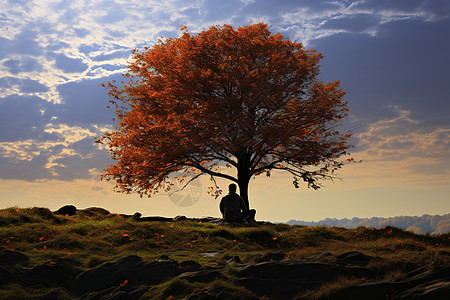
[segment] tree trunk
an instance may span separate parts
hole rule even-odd
[[[248,209],[250,209],[249,204],[248,194],[248,190],[249,180],[241,180],[238,178],[239,191],[240,195],[243,199]]]
[[[243,198],[246,205],[248,209],[250,209],[249,204],[248,193],[248,189],[250,178],[250,174],[249,176],[250,170],[250,155],[249,155],[247,150],[243,150],[241,156],[240,154],[238,158],[237,175],[238,183],[240,196]]]

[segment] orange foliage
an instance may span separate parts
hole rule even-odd
[[[119,125],[116,130],[106,134],[98,142],[105,144],[117,163],[105,170],[104,178],[116,181],[119,191],[149,196],[161,189],[168,191],[173,185],[168,176],[178,171],[185,174],[177,179],[189,183],[187,179],[206,174],[213,180],[218,176],[238,183],[242,196],[247,200],[248,183],[251,177],[263,174],[270,175],[270,170],[281,170],[293,174],[295,188],[302,180],[315,189],[319,188],[319,179],[331,178],[331,174],[344,163],[336,160],[348,150],[349,133],[342,133],[337,130],[337,124],[347,115],[348,109],[342,99],[345,93],[339,88],[339,82],[324,83],[317,79],[321,54],[312,49],[306,51],[301,43],[293,42],[279,34],[272,34],[267,24],[259,23],[235,29],[228,25],[214,26],[197,34],[192,34],[184,27],[180,37],[164,39],[151,48],[133,51],[133,60],[129,63],[125,81],[120,87],[114,82],[103,85],[109,89],[110,101],[116,108]],[[236,177],[222,171],[224,166],[236,169]],[[217,197],[220,193],[217,185],[208,192]]]

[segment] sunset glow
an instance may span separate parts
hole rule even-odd
[[[193,35],[214,25],[229,24],[234,27],[261,22],[269,23],[272,34],[278,32],[309,49],[314,48],[325,57],[320,62],[320,77],[325,83],[339,80],[350,110],[341,131],[352,130],[350,155],[358,162],[340,169],[334,182],[326,181],[321,189],[315,191],[302,184],[295,190],[291,175],[275,172],[271,177],[261,176],[251,180],[249,191],[250,205],[257,210],[257,219],[282,222],[292,219],[319,220],[324,218],[389,217],[404,215],[445,214],[450,212],[450,59],[450,4],[446,1],[264,1],[260,0],[208,1],[50,1],[44,0],[24,1],[2,0],[0,5],[2,11],[0,21],[0,208],[41,206],[55,210],[68,203],[80,208],[95,206],[119,213],[139,212],[146,216],[219,216],[219,200],[207,195],[206,190],[211,183],[206,176],[196,185],[202,192],[200,198],[190,206],[178,206],[163,192],[150,198],[114,193],[112,184],[99,179],[103,169],[114,163],[105,148],[93,141],[116,126],[114,109],[108,109],[108,91],[100,85],[113,80],[121,81],[133,49],[155,46],[160,37],[175,37],[181,34],[180,28],[185,25]],[[226,191],[229,181],[219,179],[219,186]]]

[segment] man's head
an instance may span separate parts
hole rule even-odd
[[[232,183],[233,184],[230,184],[228,188],[229,188],[229,192],[236,192],[237,188],[236,184]]]

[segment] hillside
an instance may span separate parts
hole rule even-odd
[[[349,229],[357,228],[362,226],[364,227],[377,228],[377,229],[388,226],[392,226],[416,233],[423,234],[429,233],[434,235],[443,234],[450,232],[450,214],[446,214],[444,215],[434,215],[412,216],[401,216],[386,218],[373,217],[371,218],[354,218],[350,219],[344,218],[345,219],[328,218],[316,222],[312,221],[291,220],[287,222],[287,224],[294,225],[318,226],[322,225],[332,227],[341,227]]]
[[[436,236],[414,234],[392,227],[379,229],[359,228],[352,230],[342,228],[314,227],[259,222],[250,226],[214,225],[207,219],[180,219],[143,218],[114,214],[99,208],[79,209],[74,216],[57,215],[45,208],[9,208],[0,211],[0,298],[5,299],[237,299],[346,299],[410,299],[413,294],[423,299],[432,296],[434,300],[449,294],[450,286],[450,240],[448,234]]]

